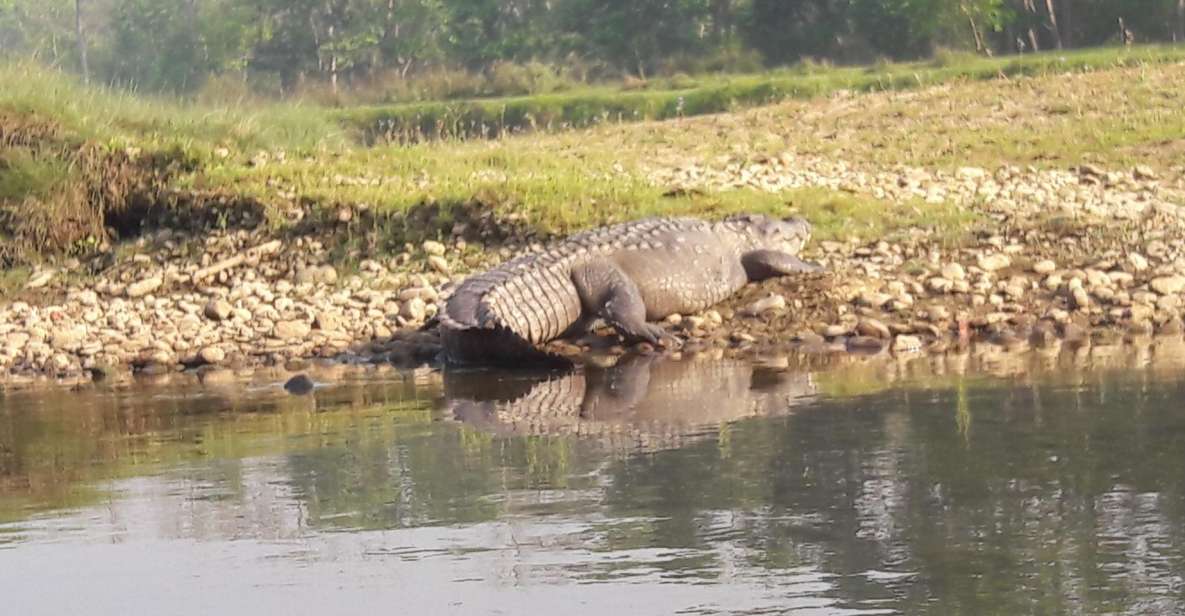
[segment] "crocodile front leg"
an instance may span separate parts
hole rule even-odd
[[[816,264],[804,261],[798,257],[789,253],[772,250],[756,250],[743,254],[741,260],[747,276],[750,281],[759,281],[774,277],[797,273],[815,273],[823,271],[822,267]]]
[[[646,307],[638,287],[617,264],[605,259],[598,259],[574,269],[572,278],[586,313],[602,318],[617,330],[622,336],[631,341],[644,341],[660,345],[665,333],[661,327],[646,321]]]

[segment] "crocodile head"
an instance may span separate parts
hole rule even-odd
[[[797,255],[810,238],[812,227],[806,220],[799,218],[789,218],[781,219],[759,214],[743,214],[725,218],[723,225],[737,234],[744,248],[751,250],[773,250]]]

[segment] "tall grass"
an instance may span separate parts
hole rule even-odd
[[[102,87],[83,85],[76,77],[32,63],[0,63],[0,109],[37,116],[53,122],[78,138],[114,144],[159,147],[188,146],[193,144],[218,145],[244,150],[285,148],[297,151],[310,151],[346,143],[345,134],[339,125],[321,109],[293,104],[256,104],[205,106]]]

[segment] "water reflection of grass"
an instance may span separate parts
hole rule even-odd
[[[255,398],[218,398],[207,392],[200,396],[151,391],[121,394],[41,392],[32,400],[10,400],[0,407],[0,523],[19,521],[39,512],[86,507],[110,497],[104,485],[121,479],[167,473],[174,469],[202,469],[196,472],[223,488],[219,498],[242,499],[243,474],[253,458],[277,458],[284,470],[279,477],[308,508],[309,524],[348,528],[381,528],[441,521],[458,522],[488,520],[514,505],[505,496],[517,489],[569,488],[576,456],[573,437],[542,436],[506,440],[462,424],[442,422],[431,392],[372,384],[354,389],[337,387],[315,399],[265,393]]]
[[[105,496],[100,484],[119,479],[150,474],[197,462],[283,455],[319,447],[345,439],[357,444],[386,443],[402,436],[425,432],[433,418],[430,406],[423,400],[412,399],[386,404],[360,406],[342,405],[329,410],[318,410],[309,399],[283,398],[258,401],[256,408],[266,412],[253,412],[249,403],[205,399],[197,403],[148,396],[130,407],[121,396],[74,394],[73,402],[55,392],[46,392],[36,408],[17,410],[11,405],[0,407],[0,522],[21,519],[36,511],[80,507],[93,504]]]

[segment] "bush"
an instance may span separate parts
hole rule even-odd
[[[666,74],[688,73],[693,74],[718,73],[754,73],[764,70],[763,58],[759,52],[734,45],[714,50],[708,53],[698,54],[686,54],[674,57],[662,63],[659,72]]]
[[[482,95],[484,88],[484,80],[481,76],[462,69],[441,66],[432,68],[422,72],[414,73],[405,78],[397,78],[385,84],[386,99],[391,102],[441,100],[476,97]]]
[[[808,56],[802,58],[789,68],[789,73],[793,74],[806,76],[823,74],[832,70],[833,66],[829,60],[823,59],[818,59]]]
[[[930,61],[928,62],[929,66],[936,68],[948,68],[968,65],[976,62],[982,58],[978,54],[964,50],[958,50],[942,47],[936,49]]]
[[[557,70],[541,62],[533,61],[523,64],[506,61],[499,61],[492,66],[488,74],[488,86],[486,94],[500,96],[532,95],[563,91],[571,88],[572,84],[559,74]]]

